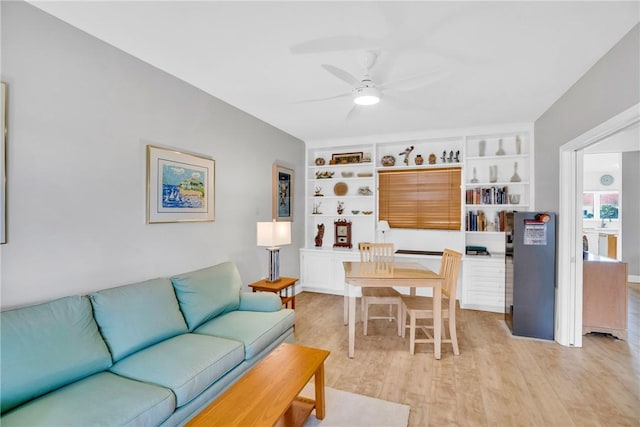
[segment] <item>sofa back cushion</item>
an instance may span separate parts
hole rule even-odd
[[[5,311],[1,313],[1,339],[0,344],[2,353],[1,374],[1,412],[3,413],[29,400],[93,374],[108,369],[112,364],[111,358],[92,315],[92,309],[89,299],[85,296],[72,296],[38,305]]]
[[[175,276],[171,278],[174,287],[183,313],[187,322],[190,332],[205,322],[221,314],[238,309],[240,301],[240,293],[242,282],[240,275],[234,263],[226,262],[211,267]]]
[[[169,278],[159,278],[142,282],[95,292],[90,295],[95,317],[101,332],[111,352],[114,363],[139,350],[188,331],[180,310],[174,291]]]

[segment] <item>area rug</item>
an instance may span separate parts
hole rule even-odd
[[[315,409],[305,424],[306,427],[402,427],[407,427],[409,417],[410,407],[406,405],[396,403],[325,387],[325,418],[321,420],[315,419]],[[308,384],[300,394],[305,397],[314,398],[314,389],[313,384]]]

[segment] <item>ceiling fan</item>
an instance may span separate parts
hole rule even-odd
[[[381,101],[392,104],[395,108],[406,109],[425,109],[426,107],[401,95],[430,85],[447,77],[449,73],[436,71],[395,81],[375,83],[371,77],[370,73],[378,58],[378,52],[370,50],[361,52],[358,56],[358,60],[364,71],[361,78],[357,78],[350,73],[338,67],[323,63],[321,67],[334,76],[350,85],[352,90],[335,96],[306,100],[300,102],[317,102],[340,98],[351,98],[354,104],[346,118],[351,119],[361,112],[360,107],[374,105]]]

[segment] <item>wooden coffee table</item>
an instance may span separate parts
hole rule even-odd
[[[330,353],[325,350],[283,343],[250,370],[228,389],[185,425],[190,426],[302,426],[315,407],[317,419],[323,419],[325,412],[324,387],[324,362]],[[315,400],[299,397],[300,392],[313,376],[315,387]]]

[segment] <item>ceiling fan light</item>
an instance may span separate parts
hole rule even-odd
[[[374,87],[363,87],[361,88],[356,88],[353,95],[354,103],[360,105],[364,106],[377,104],[380,100],[380,93],[378,89]]]

